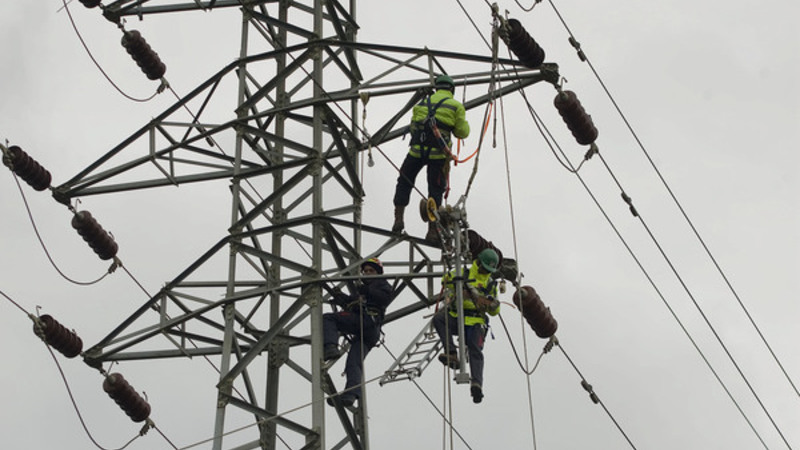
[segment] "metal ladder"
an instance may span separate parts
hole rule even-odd
[[[420,376],[425,369],[438,353],[442,346],[438,336],[432,326],[432,319],[425,324],[420,332],[412,342],[385,372],[379,381],[380,386],[391,382],[403,380],[411,380]]]

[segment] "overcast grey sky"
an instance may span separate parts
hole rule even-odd
[[[581,43],[592,64],[795,384],[800,383],[800,301],[800,216],[797,142],[800,137],[800,7],[793,1],[610,2],[554,2],[561,16],[545,1],[526,13],[513,1],[498,2],[540,43],[597,124],[602,157],[641,213],[642,221],[631,216],[611,175],[598,157],[587,162],[580,174],[706,356],[766,445],[761,444],[578,180],[561,166],[545,143],[518,95],[503,102],[507,151],[499,129],[496,148],[485,147],[467,205],[470,224],[520,263],[524,284],[534,285],[559,322],[558,336],[564,350],[637,449],[760,449],[800,448],[800,398],[782,374],[586,63],[577,60],[561,18]],[[52,172],[55,186],[66,181],[175,101],[167,92],[146,103],[133,103],[117,93],[90,62],[59,1],[5,0],[0,18],[0,52],[6,64],[0,90],[0,138],[29,152]],[[496,319],[486,346],[485,401],[473,406],[466,385],[452,385],[454,424],[469,446],[457,440],[453,448],[621,449],[631,447],[605,411],[590,401],[575,369],[558,349],[544,356],[534,374],[527,378],[516,362],[510,341],[534,363],[545,343],[524,326],[514,308],[504,304],[502,315],[512,339]],[[225,234],[230,216],[229,195],[225,183],[86,198],[81,204],[115,235],[126,266],[151,294]],[[122,271],[88,288],[69,283],[53,269],[38,242],[10,171],[0,178],[2,219],[0,242],[0,290],[31,312],[39,307],[82,335],[86,347],[97,342],[148,298]],[[75,413],[52,357],[31,331],[31,321],[8,301],[0,298],[3,404],[0,421],[4,449],[93,448]],[[492,15],[485,1],[359,2],[360,41],[490,54],[468,16],[488,39]],[[240,17],[233,11],[150,16],[129,26],[140,30],[168,66],[167,79],[183,95],[237,57]],[[180,449],[211,436],[217,376],[202,360],[175,363],[126,363],[118,368],[151,401],[155,423]],[[372,449],[441,448],[442,420],[422,393],[409,381],[368,387]],[[47,194],[23,187],[43,240],[61,270],[82,282],[99,277],[106,269],[70,227],[71,213]],[[101,390],[102,378],[83,363],[58,357],[91,434],[104,448],[118,448],[139,431]],[[97,13],[73,1],[69,7],[89,48],[118,85],[133,97],[148,97],[157,86],[142,75],[119,44],[119,31]],[[365,170],[364,223],[389,228],[395,171],[378,152],[375,166]],[[386,348],[376,348],[367,360],[367,378],[378,376],[392,363],[386,349],[399,354],[424,323],[422,314],[386,326]],[[553,88],[536,85],[526,89],[527,96],[574,164],[584,153],[552,110]],[[769,420],[699,314],[680,282],[685,283],[770,414]],[[418,383],[440,409],[446,390],[442,367],[430,366]],[[453,169],[451,203],[462,194],[473,165]],[[153,430],[129,449],[173,448]],[[394,141],[381,149],[397,166],[405,156],[404,142]],[[474,132],[464,146],[475,148],[482,111],[468,112]],[[653,234],[681,277],[678,281],[647,233]],[[409,232],[422,235],[425,225],[408,215]],[[377,125],[383,111],[368,110],[366,129]],[[512,230],[508,185],[515,215]],[[342,384],[339,365],[330,373]],[[285,410],[299,405],[285,399]],[[467,98],[484,93],[467,90]]]

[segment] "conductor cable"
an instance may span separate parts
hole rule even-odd
[[[586,391],[589,392],[591,400],[595,403],[600,405],[625,439],[631,447],[635,450],[635,446],[616,419],[610,411],[594,392],[592,388],[578,368],[566,352],[560,342],[556,340],[556,345],[560,350],[581,379],[581,384]]]
[[[63,8],[67,14],[72,27],[81,43],[88,56],[104,77],[121,95],[130,100],[136,102],[148,102],[161,92],[158,90],[149,97],[145,98],[136,98],[129,95],[122,90],[111,78],[102,67],[91,52],[77,27],[66,0],[62,0]]]
[[[39,231],[23,189],[16,174],[12,172],[13,175],[22,199],[34,232],[48,260],[58,274],[68,281],[74,284],[84,286],[94,285],[102,280],[116,269],[116,263],[111,266],[103,275],[96,279],[88,282],[75,280],[66,275],[58,266],[53,259]]]
[[[720,275],[764,345],[797,396],[800,397],[800,392],[764,335],[748,310],[742,300],[697,229],[658,168],[640,138],[614,98],[590,60],[581,49],[580,45],[552,0],[548,1],[569,35],[570,42],[577,51],[581,60],[585,61],[604,91],[645,157],[651,166],[696,237],[715,268]]]

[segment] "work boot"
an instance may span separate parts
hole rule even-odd
[[[395,206],[394,215],[394,222],[392,228],[392,232],[398,234],[402,232],[404,228],[404,214],[405,206]]]
[[[325,345],[323,358],[326,362],[337,358],[341,356],[337,345],[333,344]]]
[[[473,401],[473,403],[481,403],[481,402],[483,398],[482,388],[480,384],[473,382],[472,384],[471,382],[470,390]]]
[[[444,365],[449,367],[454,370],[457,370],[459,366],[458,358],[456,353],[441,353],[438,358],[440,362]]]
[[[441,245],[440,240],[439,234],[436,227],[436,224],[432,222],[428,222],[428,230],[426,234],[425,239],[429,244],[437,247]]]
[[[357,398],[354,394],[349,392],[346,392],[341,394],[337,394],[334,396],[328,397],[326,401],[329,406],[335,406],[333,397],[338,397],[339,401],[343,407],[349,407],[353,406]]]

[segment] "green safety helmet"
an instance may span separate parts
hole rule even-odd
[[[480,264],[483,268],[491,273],[496,272],[499,260],[498,254],[491,248],[486,248],[479,253],[477,258]]]
[[[443,74],[438,76],[435,80],[435,87],[438,89],[448,89],[454,92],[455,86],[454,80],[448,75]]]

